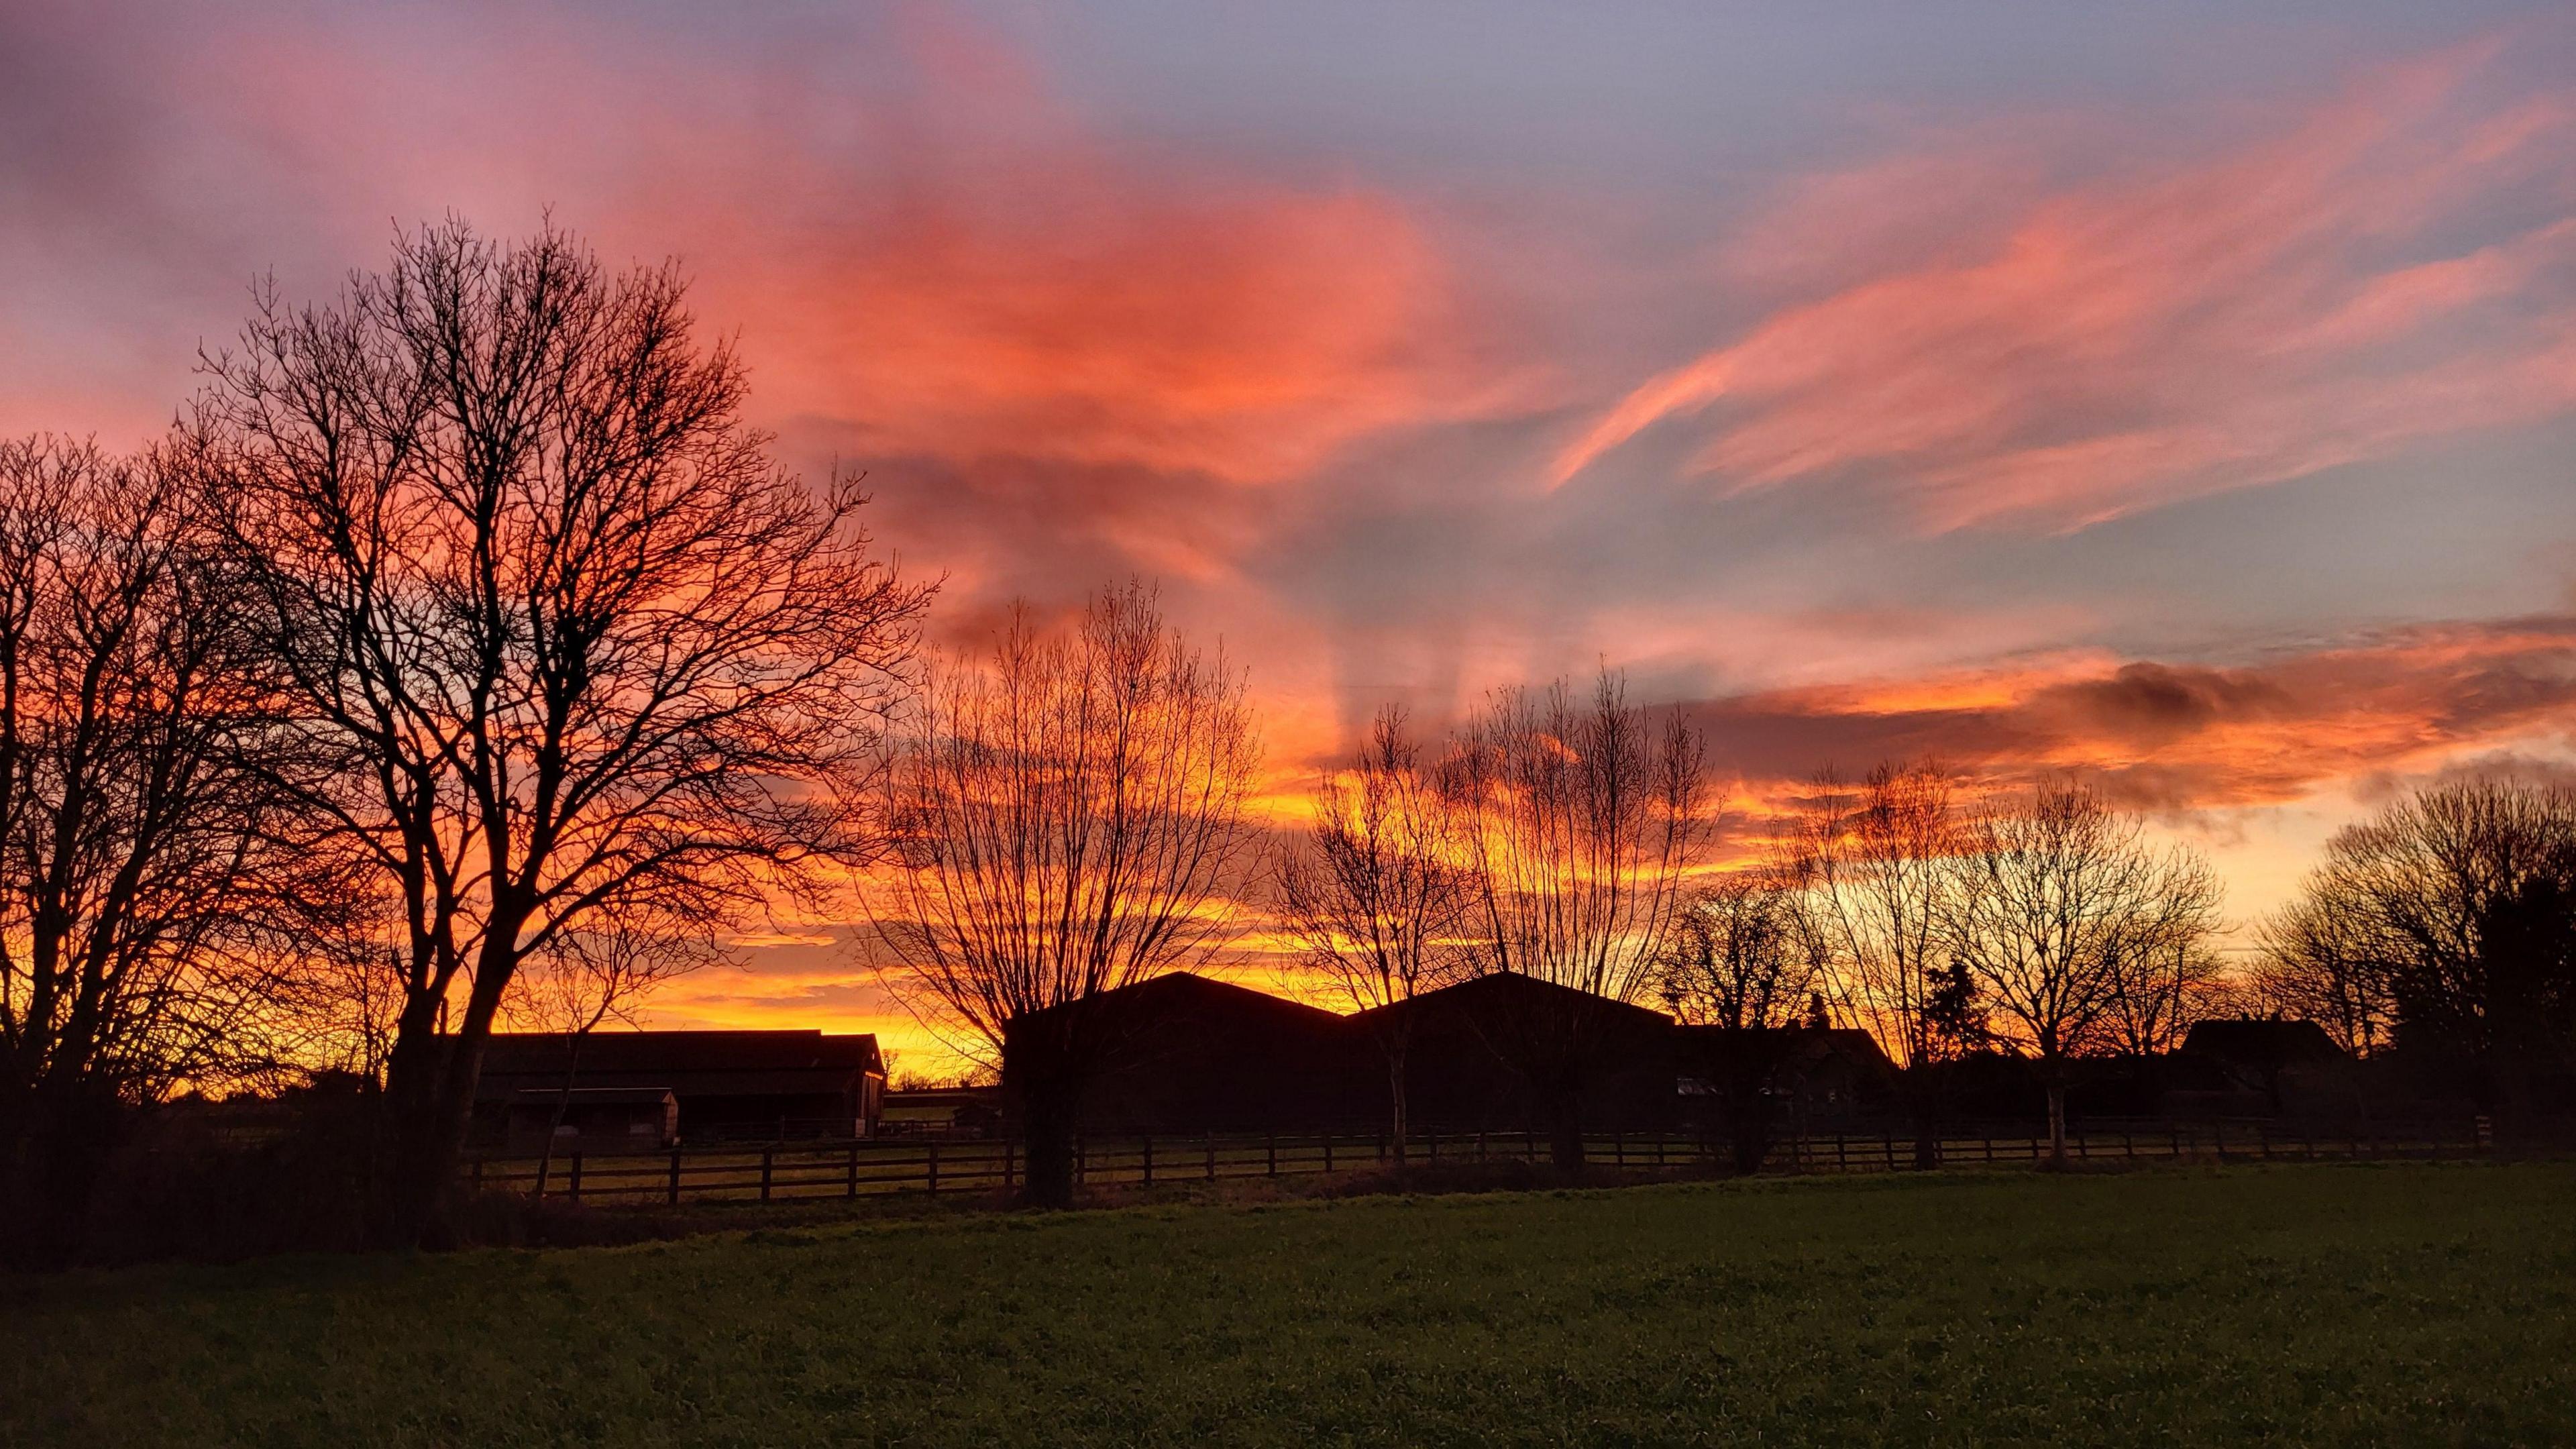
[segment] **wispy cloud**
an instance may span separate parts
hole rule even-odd
[[[1757,323],[1741,337],[1635,388],[1558,455],[1552,477],[1568,482],[1647,429],[1687,419],[1702,437],[1691,466],[1727,488],[1752,489],[1860,473],[1881,478],[1934,530],[1995,522],[2074,528],[2195,494],[2290,479],[2432,434],[2553,415],[2576,405],[2576,91],[2501,96],[2471,85],[2496,48],[2484,44],[2372,73],[2280,134],[2176,170],[2065,187],[2019,204],[1989,238],[1953,195],[1824,186],[1800,194],[1799,215],[1755,229],[1761,255],[1832,228],[1843,211],[1863,234],[1886,232],[1890,203],[1916,201],[1927,228],[1899,262]],[[1968,161],[1945,173],[1968,179],[2009,171]],[[2464,223],[2485,236],[2463,247]]]

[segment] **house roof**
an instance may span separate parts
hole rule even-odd
[[[2245,1066],[2271,1068],[2303,1063],[2342,1061],[2347,1056],[2319,1024],[2305,1020],[2245,1019],[2217,1019],[2198,1022],[2190,1028],[2182,1048],[2183,1052]]]

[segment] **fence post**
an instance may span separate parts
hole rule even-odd
[[[568,1197],[574,1203],[579,1204],[582,1191],[583,1153],[577,1148],[572,1151],[570,1158],[568,1188]]]
[[[764,1203],[771,1202],[774,1170],[774,1147],[765,1146],[762,1151],[760,1169],[759,1200]]]
[[[1893,1171],[1895,1167],[1896,1157],[1892,1131],[1883,1131],[1882,1138],[1883,1160],[1885,1169]]]
[[[1212,1182],[1217,1179],[1217,1151],[1213,1134],[1208,1133],[1205,1140],[1205,1170],[1206,1180]]]
[[[1153,1180],[1153,1143],[1149,1133],[1142,1138],[1141,1169],[1141,1185],[1151,1187]]]
[[[1835,1136],[1837,1171],[1846,1173],[1850,1170],[1848,1157],[1847,1136],[1839,1131]]]
[[[1322,1144],[1323,1154],[1323,1171],[1328,1174],[1334,1170],[1333,1141],[1329,1131],[1323,1134]]]
[[[1524,1133],[1524,1148],[1523,1161],[1535,1161],[1535,1143],[1534,1132],[1525,1128]]]
[[[1427,1154],[1430,1161],[1436,1163],[1439,1155],[1439,1146],[1437,1130],[1432,1128],[1427,1134]]]
[[[1488,1136],[1486,1130],[1480,1128],[1477,1134],[1477,1159],[1480,1164],[1487,1160],[1488,1152]]]
[[[2213,1120],[2213,1149],[2216,1156],[2222,1164],[2226,1160],[2223,1120]]]
[[[859,1156],[858,1143],[854,1140],[847,1146],[846,1159],[846,1196],[854,1200],[858,1193],[858,1162]]]
[[[1380,1164],[1386,1163],[1389,1156],[1389,1141],[1388,1134],[1382,1130],[1376,1136],[1377,1152],[1377,1159]]]
[[[1003,1187],[1006,1196],[1015,1193],[1015,1173],[1016,1141],[1006,1136],[1004,1140]]]
[[[929,1195],[935,1196],[939,1190],[939,1144],[935,1139],[927,1143],[926,1167],[927,1189]]]
[[[1075,1174],[1077,1187],[1087,1184],[1087,1144],[1078,1137],[1075,1154]]]
[[[2133,1134],[2124,1130],[2123,1137],[2124,1155],[2127,1159],[2134,1160],[2136,1156]]]
[[[1266,1175],[1275,1178],[1278,1174],[1277,1143],[1275,1132],[1265,1134]]]
[[[666,1200],[668,1205],[677,1207],[680,1197],[682,1170],[682,1150],[674,1146],[669,1155],[666,1186]]]
[[[1615,1130],[1613,1135],[1614,1141],[1614,1166],[1622,1171],[1625,1167],[1624,1130]]]
[[[1983,1147],[1983,1162],[1990,1164],[1995,1160],[1993,1139],[1990,1127],[1982,1139]]]

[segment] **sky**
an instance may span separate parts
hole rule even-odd
[[[784,464],[867,473],[877,536],[917,575],[942,577],[938,641],[971,647],[1015,596],[1052,609],[1129,575],[1158,580],[1173,620],[1250,671],[1278,811],[1390,700],[1434,730],[1496,686],[1617,667],[1637,698],[1693,714],[1746,827],[1816,769],[1927,755],[1994,786],[2074,770],[2217,860],[2240,921],[2277,904],[2336,826],[2444,771],[2567,769],[2576,749],[2576,20],[2563,5],[1598,4],[311,5],[0,2],[0,428],[145,439],[195,387],[194,359],[234,335],[259,278],[307,298],[384,259],[395,230],[454,213],[499,236],[555,218],[618,263],[680,259],[704,327],[737,338]],[[925,1070],[941,1053],[886,1001],[852,929],[808,920],[745,933],[745,966],[684,979],[653,1004],[656,1023],[876,1028]]]

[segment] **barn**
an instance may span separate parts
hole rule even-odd
[[[599,1031],[578,1037],[556,1033],[495,1033],[489,1040],[476,1094],[475,1135],[483,1144],[523,1149],[551,1134],[559,1143],[600,1151],[615,1146],[873,1136],[882,1111],[886,1069],[874,1035],[792,1030]]]

